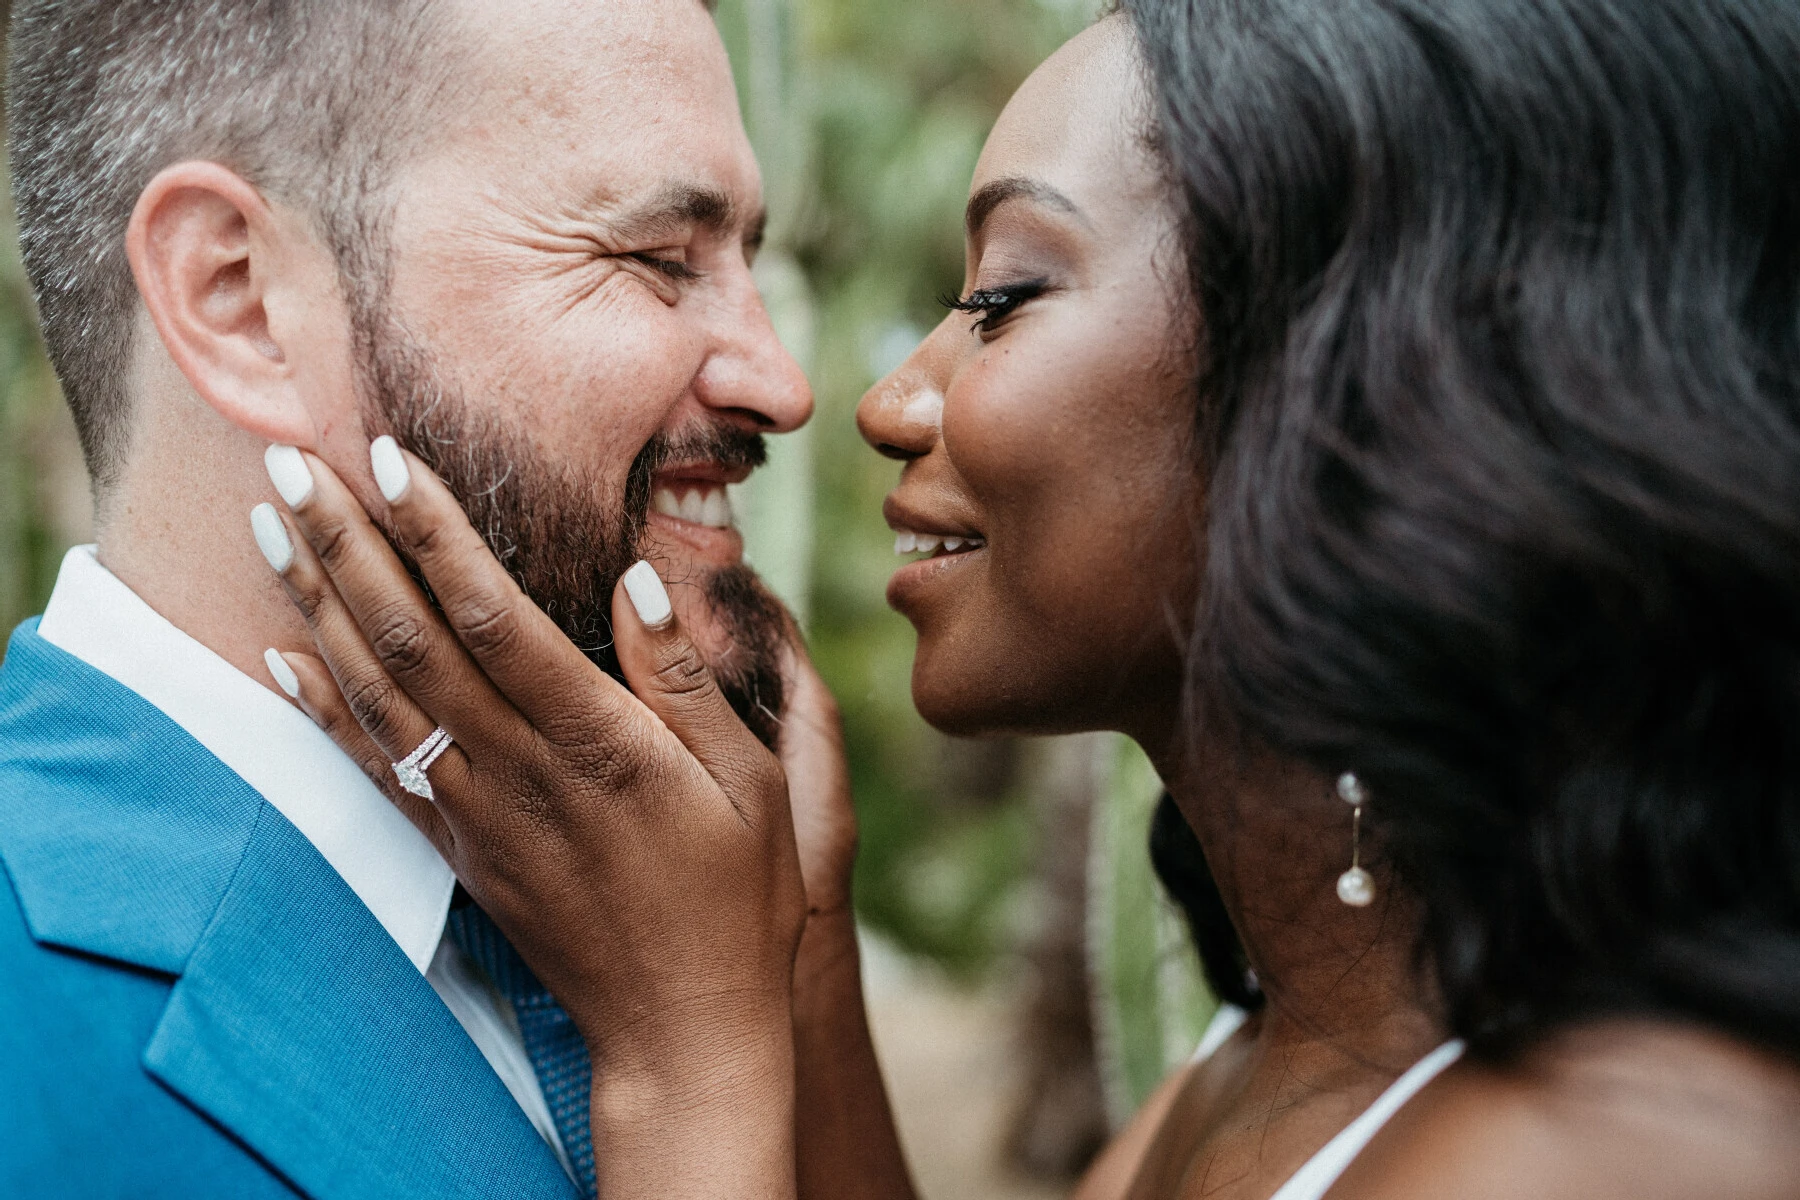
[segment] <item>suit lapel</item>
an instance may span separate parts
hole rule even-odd
[[[572,1197],[573,1190],[556,1159],[430,986],[304,837],[267,807],[216,917],[196,948],[144,1056],[151,1074],[227,1128],[314,1200],[390,1197]]]
[[[260,796],[160,711],[115,681],[35,636],[33,621],[14,634],[0,674],[0,850],[36,940],[176,976],[218,907],[264,804]]]
[[[142,1060],[147,1072],[223,1127],[313,1200],[497,1197],[573,1199],[576,1190],[504,1086],[429,984],[357,897],[293,825],[165,715],[108,677],[41,641],[30,623],[15,635],[0,675],[0,850],[36,939],[178,977]]]

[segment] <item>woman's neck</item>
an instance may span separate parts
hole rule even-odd
[[[1443,1039],[1427,974],[1416,965],[1417,905],[1394,885],[1393,873],[1364,840],[1362,861],[1376,879],[1376,900],[1366,908],[1351,908],[1338,899],[1335,881],[1351,863],[1352,814],[1318,773],[1269,755],[1221,747],[1186,750],[1186,738],[1175,728],[1152,758],[1182,813],[1194,829],[1268,1005],[1258,1027],[1258,1041],[1290,1061],[1295,1054],[1326,1075],[1362,1064],[1385,1075],[1401,1072]]]
[[[1413,962],[1416,907],[1395,889],[1378,855],[1365,853],[1365,864],[1377,879],[1376,900],[1369,908],[1351,909],[1336,899],[1336,880],[1350,862],[1350,813],[1318,775],[1266,756],[1221,749],[1190,756],[1169,752],[1182,732],[1170,727],[1159,741],[1145,741],[1166,785],[1197,835],[1268,1004],[1247,1027],[1205,1062],[1186,1072],[1124,1195],[1132,1199],[1203,1193],[1218,1200],[1266,1200],[1442,1039]]]

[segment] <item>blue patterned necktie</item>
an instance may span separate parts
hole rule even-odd
[[[460,948],[487,973],[494,986],[513,1004],[525,1047],[564,1148],[585,1196],[595,1196],[595,1167],[589,1120],[591,1066],[586,1047],[571,1018],[540,982],[488,915],[473,902],[450,910],[447,929]]]

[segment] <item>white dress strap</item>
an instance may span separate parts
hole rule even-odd
[[[1229,1003],[1221,1003],[1206,1028],[1192,1057],[1191,1062],[1197,1064],[1207,1061],[1246,1022],[1249,1014],[1242,1008]]]
[[[1419,1091],[1460,1058],[1465,1046],[1460,1040],[1453,1040],[1437,1048],[1396,1080],[1368,1109],[1330,1141],[1272,1196],[1270,1200],[1321,1200],[1344,1172],[1393,1115]]]

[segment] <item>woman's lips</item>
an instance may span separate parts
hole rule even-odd
[[[921,601],[937,586],[949,582],[965,572],[966,568],[985,558],[987,553],[986,542],[978,539],[973,543],[965,542],[960,549],[950,551],[939,545],[929,556],[901,566],[890,579],[887,589],[889,605],[904,613]]]
[[[985,540],[975,535],[963,536],[941,535],[901,530],[896,535],[895,554],[922,553],[931,556],[942,553],[949,554],[976,550],[985,546]]]
[[[896,534],[895,550],[897,554],[923,554],[927,557],[902,566],[891,578],[887,591],[889,605],[902,610],[939,582],[954,578],[964,567],[987,554],[987,538],[969,523],[925,509],[896,492],[889,495],[883,506],[884,518]]]

